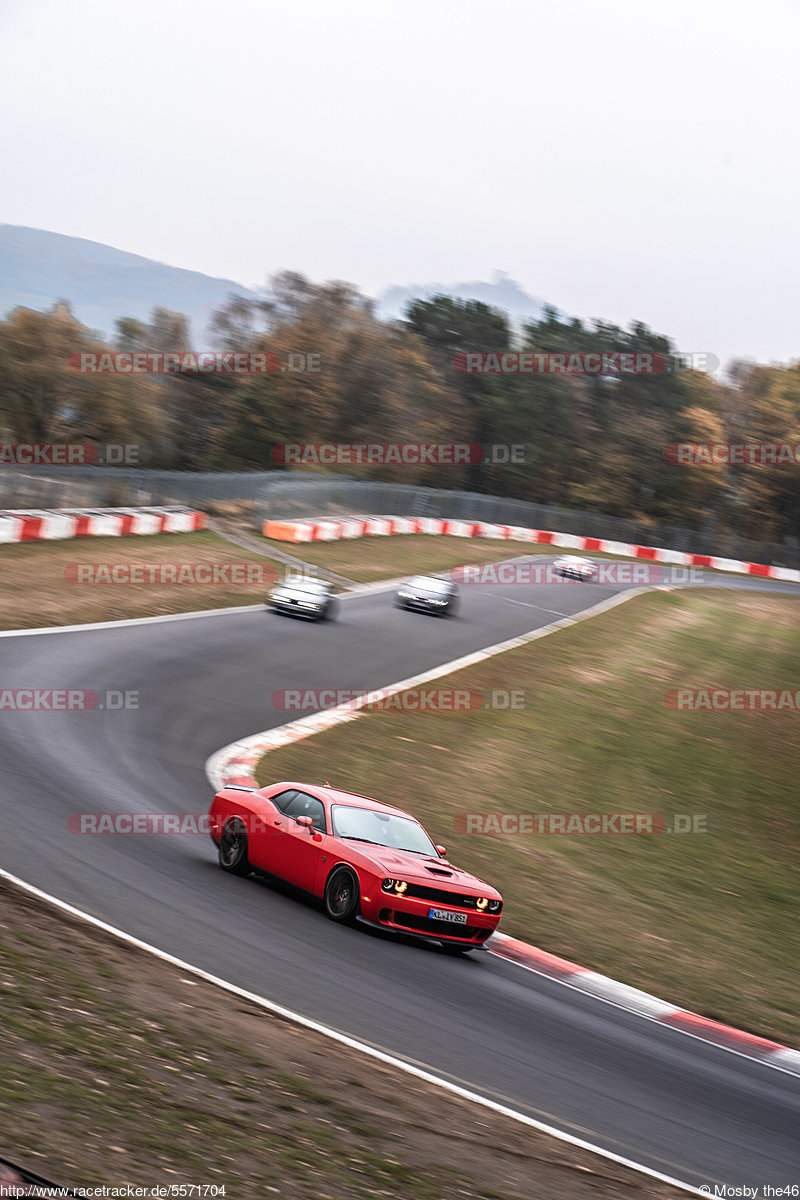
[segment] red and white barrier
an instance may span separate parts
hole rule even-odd
[[[290,542],[326,541],[364,536],[384,536],[392,534],[439,534],[452,537],[504,539],[590,553],[605,553],[617,556],[690,567],[705,567],[722,571],[757,576],[791,582],[800,582],[800,570],[739,561],[715,556],[702,555],[557,532],[479,522],[386,516],[378,518],[343,519],[339,521],[293,522],[264,521],[263,534],[269,538]]]
[[[8,543],[41,540],[59,540],[79,537],[118,536],[129,534],[149,535],[172,532],[187,532],[203,529],[206,524],[206,514],[176,506],[161,508],[64,509],[56,510],[0,510],[0,543]]]
[[[20,541],[23,529],[23,521],[19,518],[8,514],[0,513],[0,543],[11,543]]]

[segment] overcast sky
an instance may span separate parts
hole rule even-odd
[[[488,278],[504,269],[529,291],[571,313],[628,323],[634,317],[673,337],[681,349],[786,361],[800,356],[798,147],[800,8],[794,0],[408,0],[292,0],[280,5],[262,0],[0,0],[1,222],[28,225],[95,240],[179,266],[259,285],[276,269],[295,268],[318,280],[340,277],[375,295],[389,285]]]

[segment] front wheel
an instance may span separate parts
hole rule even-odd
[[[339,867],[332,872],[327,882],[324,895],[324,904],[326,913],[330,919],[343,924],[352,923],[355,919],[359,906],[359,887],[357,878],[351,869],[344,867]]]
[[[220,867],[227,872],[243,876],[249,875],[251,869],[248,858],[248,841],[244,822],[239,818],[232,818],[224,825],[218,849],[218,858]]]

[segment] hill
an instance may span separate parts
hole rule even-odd
[[[0,224],[0,318],[19,305],[39,310],[50,309],[57,300],[67,300],[77,320],[107,336],[113,332],[116,318],[128,316],[147,321],[155,305],[186,314],[190,318],[195,341],[202,342],[212,310],[222,306],[232,293],[255,299],[255,294],[232,280],[214,278],[195,271],[174,267],[99,243],[27,227]]]

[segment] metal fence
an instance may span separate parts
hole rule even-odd
[[[252,502],[259,527],[264,518],[291,519],[362,514],[437,517],[516,525],[783,566],[800,569],[800,546],[795,538],[780,544],[742,538],[718,526],[699,531],[675,525],[621,519],[604,514],[468,492],[352,479],[345,476],[309,477],[308,473],[275,471],[260,472],[198,473],[113,467],[34,468],[5,466],[0,473],[0,508],[61,508],[184,504],[202,509],[232,503]]]
[[[422,516],[487,522],[548,530],[754,562],[800,568],[800,548],[795,538],[783,544],[746,539],[718,527],[699,531],[675,525],[627,520],[595,512],[575,510],[477,493],[405,485],[326,478],[315,480],[296,475],[270,478],[257,499],[256,510],[260,518],[293,520],[319,516],[371,514],[376,515]]]
[[[274,472],[197,473],[116,467],[93,467],[83,466],[34,469],[28,467],[4,466],[0,474],[0,508],[46,508],[182,504],[202,508],[215,503],[255,501]]]

